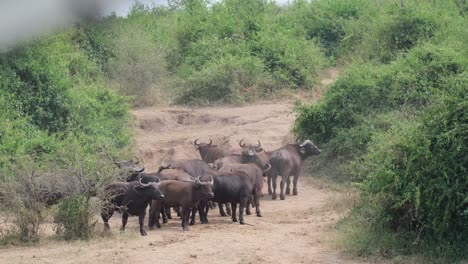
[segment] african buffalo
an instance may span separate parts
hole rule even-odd
[[[301,144],[289,144],[284,147],[278,149],[268,153],[271,169],[268,174],[269,174],[272,180],[272,199],[276,199],[276,180],[279,175],[281,177],[280,190],[280,199],[284,201],[285,197],[284,187],[286,183],[286,194],[290,194],[290,176],[294,175],[293,184],[293,195],[298,195],[297,186],[297,182],[301,171],[302,161],[308,157],[314,155],[319,155],[321,151],[311,140],[306,140]],[[249,155],[253,162],[257,164],[261,162],[260,157],[255,154],[251,156]]]
[[[181,170],[185,172],[193,177],[197,177],[204,174],[208,171],[212,170],[213,169],[209,167],[207,163],[202,160],[194,159],[189,160],[185,159],[182,159],[178,160],[173,160],[167,163],[160,166],[158,171],[156,172],[162,172],[163,170],[170,169],[176,169]]]
[[[253,199],[253,203],[255,206],[257,216],[261,218],[260,203],[260,198],[263,186],[264,181],[263,180],[263,174],[261,170],[254,164],[226,164],[220,171],[226,171],[230,172],[241,171],[245,172],[250,178],[253,185],[253,193],[252,191]],[[250,208],[247,204],[247,214],[250,214]]]
[[[194,140],[195,149],[200,152],[201,159],[207,163],[212,163],[216,160],[223,157],[233,154],[233,151],[228,148],[229,147],[224,146],[212,145],[212,141],[210,138],[210,143],[198,143],[198,139]]]
[[[214,197],[212,200],[218,203],[231,203],[232,209],[232,221],[237,222],[236,212],[237,204],[240,204],[239,211],[239,220],[240,224],[244,224],[243,212],[247,205],[249,197],[253,190],[253,185],[251,179],[245,172],[241,171],[236,171],[234,172],[219,172],[213,177],[214,181],[213,187]],[[203,178],[207,177],[206,174]],[[206,218],[206,214],[204,217]]]
[[[118,182],[110,184],[105,188],[101,216],[104,222],[105,231],[110,229],[108,221],[117,209],[122,215],[122,222],[121,231],[124,231],[127,221],[129,215],[138,215],[139,217],[140,233],[142,236],[147,234],[143,228],[143,223],[147,207],[151,200],[160,200],[165,197],[158,188],[160,184],[156,182],[144,183],[140,179],[139,181],[125,182]]]
[[[212,189],[213,183],[213,177],[209,181],[203,182],[198,178],[194,181],[187,182],[183,181],[172,181],[170,180],[161,182],[159,187],[165,195],[165,200],[153,200],[150,211],[149,224],[150,229],[153,229],[155,224],[159,228],[161,227],[159,220],[159,212],[162,208],[180,206],[182,210],[181,212],[182,226],[183,230],[188,230],[188,222],[189,214],[192,208],[198,205],[199,201],[210,199],[214,197]]]

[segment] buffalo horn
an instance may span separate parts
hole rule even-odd
[[[246,146],[245,145],[245,142],[243,145],[242,143],[244,139],[241,139],[239,142],[239,146],[242,147]]]
[[[140,186],[145,187],[151,186],[149,185],[152,183],[145,183],[147,184],[142,183],[142,179],[140,178],[139,180]]]
[[[305,140],[302,144],[298,145],[301,147],[304,147],[305,145],[313,143],[309,140]]]
[[[255,147],[259,148],[261,145],[261,143],[258,139],[257,142],[258,140],[258,145]]]

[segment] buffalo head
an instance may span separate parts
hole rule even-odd
[[[211,175],[207,177],[210,178],[206,181],[202,181],[200,178],[200,176],[196,178],[194,178],[197,189],[199,189],[204,200],[205,199],[210,199],[214,198],[214,194],[212,189],[214,182],[213,178]]]
[[[257,145],[251,144],[247,144],[243,143],[244,140],[242,139],[239,143],[239,145],[242,149],[241,153],[244,155],[254,156],[257,152],[262,152],[263,150],[263,148],[261,147],[261,143],[258,139],[257,141],[258,143]]]
[[[164,199],[164,195],[159,189],[159,182],[153,182],[143,183],[141,178],[139,181],[139,186],[138,184],[135,188],[137,192],[146,197],[150,197],[153,200],[160,200]]]
[[[320,155],[321,151],[311,140],[305,140],[302,144],[298,144],[299,148],[299,151],[302,156]]]
[[[209,143],[198,143],[198,137],[194,142],[195,149],[198,151],[200,148],[200,147],[204,148],[202,147],[208,147],[212,145],[212,141],[211,138]]]

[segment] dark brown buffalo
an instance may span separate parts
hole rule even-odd
[[[143,173],[133,174],[127,178],[127,181],[138,181],[141,179],[143,183],[154,182],[165,181],[169,180],[184,181],[193,181],[192,176],[181,170],[175,169],[167,169],[157,173]],[[161,211],[163,219],[163,223],[167,223],[168,219],[172,219],[170,207],[166,207],[164,211]],[[179,216],[179,207],[174,208]]]
[[[255,207],[257,216],[262,218],[260,207],[260,198],[262,191],[264,181],[263,180],[263,172],[254,164],[225,164],[221,170],[222,171],[226,171],[230,172],[241,171],[245,172],[250,178],[253,186],[252,197],[253,195],[253,203]],[[247,214],[250,215],[250,208],[247,204]]]
[[[110,229],[108,221],[116,210],[122,214],[122,223],[121,230],[124,231],[129,215],[135,215],[139,216],[140,231],[141,235],[147,235],[143,227],[143,223],[147,207],[151,200],[160,200],[164,198],[164,196],[159,189],[159,183],[155,182],[145,183],[140,180],[139,181],[127,182],[118,182],[110,184],[105,188],[101,216],[104,222],[105,231]]]
[[[159,213],[163,208],[170,207],[181,207],[181,212],[182,226],[183,230],[188,230],[188,220],[191,209],[197,206],[200,201],[210,199],[214,197],[214,194],[212,190],[213,182],[212,176],[211,179],[205,182],[200,181],[200,177],[193,181],[174,181],[170,180],[161,182],[159,188],[165,195],[165,200],[153,200],[150,211],[149,225],[150,229],[153,229],[155,224],[159,228],[161,227],[159,220]]]
[[[269,162],[271,166],[271,170],[267,173],[271,177],[272,185],[272,199],[276,199],[276,180],[279,175],[281,177],[280,188],[280,199],[285,200],[285,184],[286,186],[286,194],[290,194],[290,175],[294,176],[293,183],[293,195],[298,195],[297,186],[297,182],[301,171],[302,161],[308,157],[314,155],[319,155],[321,151],[311,140],[306,140],[301,144],[289,144],[279,149],[278,149],[265,154],[269,157]],[[262,162],[260,156],[256,154],[252,156],[249,156],[252,162],[258,164]]]
[[[232,221],[237,223],[237,218],[236,214],[237,204],[240,204],[239,211],[239,220],[240,224],[244,224],[243,212],[247,205],[249,197],[252,193],[253,189],[253,185],[251,179],[245,172],[241,171],[237,171],[233,172],[217,172],[216,176],[212,177],[214,180],[213,188],[214,196],[213,201],[218,203],[231,203],[232,209]],[[210,173],[202,178],[209,177],[214,173]],[[206,220],[206,213],[204,217]]]
[[[231,155],[234,151],[225,146],[212,145],[212,141],[210,138],[210,143],[198,143],[198,139],[197,138],[194,142],[195,148],[200,153],[201,159],[207,163],[212,163],[216,160],[223,157]]]
[[[173,160],[167,163],[160,166],[158,172],[161,172],[168,169],[176,169],[181,170],[185,172],[193,177],[198,177],[205,174],[207,172],[212,170],[205,161],[196,159],[186,160],[188,159],[181,159],[179,160]]]

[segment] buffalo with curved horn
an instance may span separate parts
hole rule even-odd
[[[143,225],[147,207],[152,200],[160,200],[165,197],[159,189],[160,183],[154,182],[143,183],[141,178],[139,181],[125,182],[117,182],[109,184],[104,191],[103,204],[101,212],[101,216],[104,222],[104,227],[106,231],[110,230],[108,221],[116,210],[122,214],[122,222],[121,231],[124,231],[129,215],[135,215],[139,217],[140,233],[142,236],[146,235]]]
[[[209,143],[198,143],[198,139],[197,138],[194,142],[195,148],[200,153],[201,159],[207,163],[212,163],[216,160],[223,157],[231,155],[234,152],[228,148],[229,147],[223,146],[213,145],[213,140],[212,142],[211,138]]]

